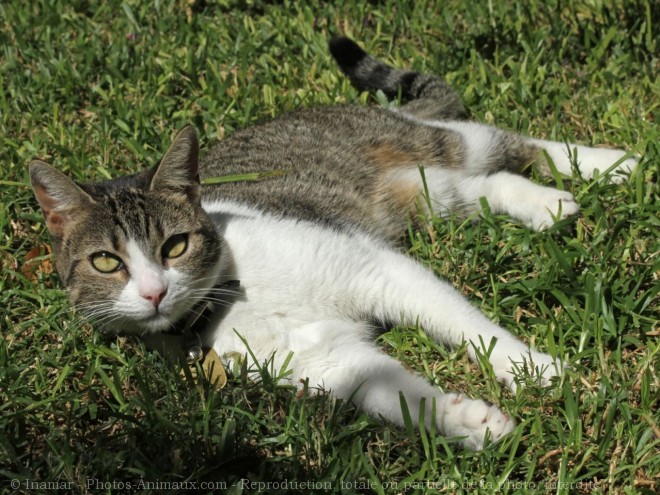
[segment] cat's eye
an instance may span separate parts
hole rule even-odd
[[[103,251],[91,255],[90,260],[94,268],[98,271],[102,273],[111,273],[117,271],[123,267],[123,263],[120,258],[110,253]]]
[[[161,252],[163,258],[172,259],[176,258],[180,256],[186,251],[188,244],[188,238],[187,234],[176,234],[168,239],[163,246]]]

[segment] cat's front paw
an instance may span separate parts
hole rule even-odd
[[[538,231],[545,230],[553,225],[557,221],[570,217],[579,213],[579,206],[574,197],[570,192],[557,190],[558,189],[545,188],[537,197],[532,211],[530,211],[530,218],[526,225],[532,229]]]
[[[471,450],[483,450],[486,439],[494,443],[513,430],[516,423],[506,414],[501,411],[498,407],[483,400],[469,399],[462,395],[449,394],[448,403],[441,419],[441,426],[447,435],[466,437],[461,441],[464,447]]]
[[[525,380],[516,380],[516,376],[521,378],[523,374],[530,377],[542,386],[549,386],[553,377],[560,375],[563,369],[563,365],[560,360],[555,359],[551,356],[531,349],[528,349],[522,352],[513,354],[508,354],[491,358],[491,362],[496,378],[501,382],[505,384],[513,391],[515,391],[519,383]]]

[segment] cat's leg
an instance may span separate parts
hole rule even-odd
[[[487,355],[496,377],[514,390],[516,386],[515,376],[521,370],[525,370],[543,385],[549,384],[551,378],[561,372],[562,364],[549,355],[533,350],[506,330],[493,323],[467,301],[449,284],[440,280],[423,267],[405,256],[393,251],[382,250],[365,262],[361,270],[353,274],[355,287],[345,295],[359,302],[359,307],[368,307],[370,313],[378,320],[396,324],[421,325],[434,340],[453,346],[468,342],[468,353],[473,360],[477,360],[479,355]]]
[[[424,170],[424,179],[429,195],[430,206],[434,214],[445,215],[455,211],[470,214],[481,210],[480,198],[486,198],[491,211],[496,214],[507,214],[515,218],[533,230],[545,230],[557,221],[579,213],[579,207],[573,195],[569,192],[539,185],[520,175],[509,172],[498,172],[487,175],[469,175],[459,171],[429,167]],[[397,172],[397,180],[403,189],[417,182],[419,190],[424,191],[419,170],[410,169]],[[424,207],[427,203],[421,202]]]
[[[457,171],[438,168],[427,168],[423,171],[433,213],[443,215],[453,212],[473,213],[481,210],[480,198],[485,197],[491,210],[495,214],[507,214],[520,221],[532,230],[545,230],[557,221],[579,213],[579,206],[570,192],[539,185],[520,175],[505,171],[490,174],[470,175]],[[413,181],[420,172],[416,170],[409,170],[404,180]]]
[[[290,342],[293,356],[290,362],[294,375],[301,379],[307,379],[310,388],[319,387],[330,392],[336,397],[353,401],[358,407],[374,416],[381,416],[398,425],[404,425],[400,394],[404,397],[411,419],[416,425],[430,427],[433,420],[439,432],[446,436],[464,437],[461,443],[467,448],[474,450],[482,449],[487,435],[493,442],[513,430],[514,422],[497,407],[482,400],[475,400],[452,393],[442,393],[422,378],[409,372],[396,360],[380,351],[364,337],[370,332],[364,324],[340,320],[315,322],[290,331]],[[422,405],[425,425],[418,424]]]
[[[533,140],[492,127],[472,122],[423,121],[428,125],[459,134],[463,145],[463,166],[459,168],[443,167],[426,167],[425,172],[426,183],[434,213],[443,214],[453,211],[474,212],[480,209],[480,198],[485,197],[493,212],[509,214],[534,230],[544,230],[557,221],[579,213],[579,206],[570,192],[535,184],[517,173],[535,160],[540,163],[541,171],[547,174],[549,170],[540,149],[546,150],[559,172],[571,175],[571,159],[566,145],[549,141]],[[625,159],[626,153],[622,151],[571,145],[577,154],[580,170],[586,176],[591,177],[596,170],[604,171],[614,165],[614,172],[622,173],[632,170],[637,162],[631,158]],[[396,170],[396,180],[401,181],[402,187],[409,187],[419,174],[416,170]]]
[[[251,321],[239,314],[236,321],[244,321],[240,331],[227,330],[205,334],[205,345],[213,348],[222,356],[228,368],[232,370],[234,355],[245,356],[250,368],[268,366],[281,379],[301,388],[306,386],[308,391],[325,390],[338,398],[352,401],[359,408],[376,417],[383,417],[398,425],[404,425],[400,395],[404,397],[412,420],[416,426],[429,428],[434,420],[437,431],[446,436],[465,437],[460,441],[466,448],[477,450],[482,448],[487,437],[494,442],[511,431],[516,424],[497,407],[482,400],[475,400],[452,393],[442,393],[422,378],[409,372],[396,360],[377,349],[371,341],[372,331],[367,324],[348,320],[325,320],[301,325],[286,318],[260,317]],[[424,425],[418,424],[422,405],[424,405]]]
[[[638,164],[638,159],[631,157],[629,153],[622,150],[603,148],[597,148],[574,144],[528,138],[528,142],[546,152],[559,172],[566,175],[572,175],[572,164],[576,160],[580,175],[588,179],[593,177],[597,170],[602,176],[606,171],[611,181],[619,183],[624,181],[627,175],[631,173]],[[549,168],[545,165],[543,157],[541,157],[541,172],[549,175]]]
[[[419,191],[428,191],[431,208],[435,214],[442,215],[453,212],[472,213],[481,210],[480,198],[485,197],[493,213],[506,213],[521,221],[527,226],[535,230],[543,230],[554,224],[556,219],[562,219],[578,213],[579,207],[571,193],[535,184],[518,173],[539,157],[539,149],[525,138],[493,127],[471,122],[420,121],[431,127],[437,127],[439,133],[451,132],[456,135],[459,144],[460,165],[428,166],[424,168],[424,185],[418,169],[412,168],[391,170],[390,179],[402,190],[407,190],[415,183]],[[438,135],[438,139],[446,137]]]
[[[470,175],[434,168],[425,169],[428,188],[436,213],[442,213],[445,209],[442,202],[446,198],[447,184],[451,184],[451,197],[454,201],[453,210],[462,210],[467,213],[480,210],[480,198],[485,197],[492,212],[498,214],[502,213],[507,214],[520,221],[533,230],[544,230],[552,226],[556,221],[565,219],[579,213],[579,206],[572,193],[554,188],[536,184],[524,176],[508,171],[498,171],[488,174]],[[619,150],[591,148],[577,145],[570,145],[577,155],[581,175],[591,178],[597,169],[602,173],[608,170],[608,166],[615,165],[609,176],[612,181],[619,182],[637,165],[637,160],[630,158],[625,159],[628,153]],[[560,173],[571,175],[571,162],[566,145],[547,141],[534,141],[536,146],[542,146],[550,157]],[[541,162],[541,171],[547,173],[545,162]]]
[[[578,170],[583,177],[592,178],[597,169],[602,175],[607,171],[612,181],[620,182],[637,166],[638,160],[634,157],[627,157],[631,153],[621,150],[594,147],[528,138],[490,126],[474,122],[458,121],[424,120],[412,118],[417,122],[458,133],[463,140],[465,157],[464,169],[469,172],[486,173],[505,170],[518,172],[531,163],[537,163],[542,173],[548,175],[550,171],[543,156],[539,156],[539,150],[545,150],[560,173],[571,176],[573,161],[577,161]]]

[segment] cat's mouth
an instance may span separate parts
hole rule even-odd
[[[202,310],[206,308],[207,304],[202,304],[192,305],[181,302],[181,304],[173,306],[167,309],[160,308],[154,308],[154,312],[150,315],[140,320],[139,325],[144,329],[145,333],[181,333],[181,329],[186,326],[186,322]],[[204,307],[199,309],[202,305]]]
[[[136,323],[142,328],[144,333],[153,333],[170,332],[176,329],[182,319],[186,319],[186,315],[193,310],[194,304],[185,296],[183,297],[177,297],[177,302],[165,301],[160,305],[151,309],[149,313],[136,320]]]
[[[192,305],[183,303],[178,306],[173,306],[167,312],[163,312],[162,308],[155,308],[155,313],[142,321],[147,333],[168,333],[179,334],[188,333],[193,330],[198,331],[210,321],[217,307],[227,305],[229,298],[234,298],[240,294],[240,280],[229,280],[216,285],[211,288],[207,289],[207,297],[199,299]]]

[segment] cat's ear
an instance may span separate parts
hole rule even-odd
[[[150,191],[165,190],[170,190],[182,192],[192,201],[199,202],[200,198],[200,180],[198,171],[199,151],[199,144],[196,132],[192,126],[185,126],[176,136],[157,168],[151,181]]]
[[[62,236],[68,225],[72,220],[81,215],[84,211],[88,211],[90,206],[94,204],[94,200],[73,181],[65,175],[46,163],[39,160],[33,160],[29,167],[29,172],[32,188],[44,214],[47,228],[53,237],[58,238]]]

